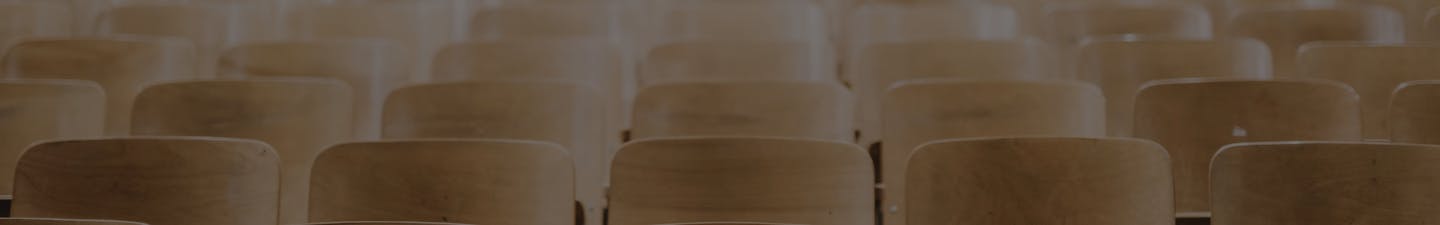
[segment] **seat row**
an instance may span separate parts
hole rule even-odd
[[[905,216],[910,224],[1038,223],[1173,224],[1172,162],[1162,145],[1141,139],[1064,137],[988,137],[934,141],[919,147],[909,161]],[[825,140],[758,137],[688,137],[642,140],[623,146],[613,164],[607,224],[642,225],[708,221],[753,221],[777,223],[861,225],[876,224],[871,162],[859,145]],[[199,137],[134,137],[54,141],[36,145],[20,160],[13,212],[14,216],[127,220],[156,224],[275,224],[280,164],[277,152],[263,143],[249,140]],[[317,159],[310,188],[310,221],[425,221],[473,224],[573,224],[571,158],[559,144],[508,140],[442,140],[434,139],[347,143],[331,147]],[[1432,160],[1440,160],[1440,145],[1300,141],[1238,143],[1220,148],[1208,173],[1214,182],[1210,197],[1215,224],[1345,224],[1345,217],[1391,224],[1419,224],[1436,219],[1434,203],[1440,184]]]

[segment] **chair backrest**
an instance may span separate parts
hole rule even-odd
[[[1388,115],[1390,141],[1398,143],[1440,144],[1440,121],[1440,108],[1433,103],[1440,98],[1440,81],[1430,80],[1414,81],[1404,83],[1395,90],[1389,105]]]
[[[604,1],[575,1],[569,2],[558,1],[554,2],[507,2],[499,6],[485,8],[478,11],[469,21],[469,39],[490,41],[505,40],[563,39],[591,39],[613,41],[622,39],[625,10],[620,3]]]
[[[411,70],[410,59],[405,58],[405,49],[390,43],[374,41],[296,41],[294,42],[272,42],[248,44],[230,49],[220,59],[220,65],[223,76],[229,78],[271,78],[304,77],[336,79],[344,81],[352,87],[354,100],[354,114],[352,123],[355,129],[354,136],[359,139],[372,139],[379,136],[379,123],[381,107],[385,97],[390,91],[414,80],[408,75]]]
[[[421,221],[475,224],[525,224],[570,225],[574,223],[574,162],[564,148],[552,143],[527,141],[489,140],[411,140],[349,143],[332,146],[316,159],[310,187],[310,221]]]
[[[0,225],[148,225],[143,223],[127,221],[109,220],[76,219],[47,218],[0,218]]]
[[[1229,77],[1263,79],[1271,77],[1271,57],[1264,43],[1249,39],[1215,40],[1153,38],[1136,40],[1116,39],[1101,39],[1081,45],[1077,62],[1079,79],[1099,85],[1106,94],[1108,133],[1113,136],[1129,136],[1132,130],[1134,98],[1141,85],[1148,81],[1178,78],[1201,77]]]
[[[1019,19],[1014,9],[1006,6],[977,2],[932,3],[912,4],[882,3],[876,2],[857,5],[848,19],[844,45],[847,52],[873,44],[901,42],[947,40],[996,40],[1015,39],[1023,36],[1020,32],[1021,27]]]
[[[1266,43],[1273,57],[1275,74],[1281,76],[1296,76],[1296,57],[1302,44],[1317,41],[1353,41],[1398,42],[1404,40],[1405,26],[1400,15],[1393,9],[1371,5],[1351,4],[1321,5],[1287,5],[1270,5],[1238,8],[1228,22],[1226,34],[1230,36],[1254,38]]]
[[[95,81],[106,91],[106,135],[126,135],[129,129],[131,106],[136,94],[145,86],[165,81],[194,78],[196,58],[193,48],[185,42],[174,39],[157,39],[130,37],[103,39],[40,39],[23,41],[8,49],[4,64],[6,77],[50,79],[73,79]]]
[[[885,92],[897,83],[908,80],[927,78],[982,79],[1002,79],[1029,80],[1054,78],[1055,51],[1039,40],[1027,39],[1015,41],[984,41],[962,40],[920,41],[870,45],[857,52],[851,52],[856,55],[846,64],[845,74],[853,86],[858,98],[862,144],[872,142],[881,136],[881,118],[880,108]]]
[[[638,78],[642,87],[660,83],[726,80],[794,80],[817,81],[836,81],[836,57],[829,44],[823,44],[800,42],[757,41],[753,42],[687,42],[662,45],[649,50],[641,65]]]
[[[1300,49],[1298,75],[1305,77],[1327,79],[1343,82],[1354,88],[1359,95],[1362,108],[1364,137],[1368,139],[1387,139],[1390,130],[1385,118],[1389,115],[1387,111],[1391,95],[1400,84],[1408,81],[1440,79],[1440,66],[1433,62],[1440,61],[1440,44],[1427,44],[1421,43],[1399,44],[1355,43],[1343,42],[1318,42],[1305,45]]]
[[[828,20],[823,8],[817,1],[802,0],[651,0],[642,2],[648,4],[648,10],[644,10],[646,24],[642,38],[646,43],[642,48],[679,42],[706,41],[780,41],[822,43],[829,43]]]
[[[206,224],[229,225],[272,225],[276,223],[279,175],[279,161],[277,153],[264,143],[249,140],[199,137],[139,137],[133,138],[58,141],[39,144],[31,148],[19,161],[12,212],[15,217],[84,218],[125,220],[157,225],[183,225]]]
[[[1075,46],[1092,37],[1123,35],[1132,36],[1152,36],[1194,39],[1208,39],[1213,37],[1210,13],[1202,5],[1177,2],[1142,4],[1123,4],[1081,1],[1073,1],[1066,3],[1056,1],[1045,13],[1044,23],[1046,27],[1041,31],[1051,43],[1063,46]]]
[[[907,172],[907,216],[909,224],[1090,224],[1143,225],[1174,224],[1173,197],[1169,159],[1165,150],[1156,143],[1139,139],[1111,138],[1027,137],[1000,137],[996,138],[954,139],[933,142],[919,147],[911,158]]]
[[[1440,159],[1440,146],[1373,143],[1321,142],[1270,142],[1266,143],[1246,143],[1227,146],[1216,155],[1210,174],[1212,178],[1212,221],[1217,224],[1318,225],[1371,224],[1418,225],[1440,220],[1440,205],[1432,204],[1440,199],[1440,165],[1433,162]]]
[[[1089,84],[1066,81],[972,81],[950,80],[919,80],[898,84],[887,93],[884,99],[884,131],[882,148],[879,161],[882,167],[881,181],[885,184],[883,208],[887,209],[886,220],[905,220],[905,176],[908,162],[914,151],[924,143],[944,139],[1001,136],[1105,136],[1104,99],[1099,89]]]
[[[351,90],[341,81],[316,79],[290,80],[233,80],[176,82],[152,86],[144,90],[136,99],[132,131],[135,135],[165,135],[210,136],[253,139],[270,143],[280,155],[282,179],[280,215],[282,224],[304,223],[310,171],[314,159],[325,147],[351,139]]]
[[[865,151],[857,146],[845,143],[802,139],[739,137],[693,137],[643,140],[627,144],[617,153],[611,182],[609,222],[615,225],[645,225],[694,221],[767,221],[781,223],[859,225],[874,223],[873,170]]]
[[[0,42],[9,43],[20,38],[37,36],[42,37],[48,37],[67,36],[73,33],[75,25],[75,17],[73,11],[68,4],[57,1],[27,1],[23,2],[8,2],[0,3],[0,21],[7,21],[0,24]]]
[[[854,111],[853,96],[842,85],[832,82],[743,81],[739,82],[702,82],[662,84],[642,89],[636,97],[631,137],[635,139],[682,136],[768,136],[825,139],[850,142],[854,140]]]
[[[382,118],[382,138],[467,138],[512,139],[551,142],[565,147],[576,161],[576,197],[589,207],[599,207],[604,202],[602,187],[610,154],[603,146],[602,120],[604,116],[593,88],[572,82],[513,81],[509,82],[468,82],[427,84],[396,89],[387,100]]]
[[[1318,80],[1250,80],[1213,78],[1207,79],[1195,78],[1154,81],[1143,86],[1136,99],[1134,136],[1158,142],[1170,152],[1174,167],[1177,212],[1188,215],[1208,212],[1208,174],[1211,157],[1224,145],[1241,142],[1259,141],[1306,140],[1360,140],[1360,119],[1358,97],[1351,89],[1340,83]]]
[[[0,123],[8,129],[0,129],[0,195],[10,195],[15,167],[20,157],[30,145],[42,140],[98,137],[103,135],[104,123],[104,94],[101,88],[92,82],[69,80],[0,80],[0,113]]]

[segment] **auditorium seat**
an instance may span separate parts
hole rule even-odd
[[[1440,144],[1440,121],[1436,115],[1440,115],[1440,105],[1435,104],[1436,100],[1440,98],[1440,81],[1432,80],[1404,82],[1394,91],[1389,104],[1388,121],[1391,126],[1389,131],[1390,141],[1398,143]]]
[[[1061,46],[1077,46],[1092,37],[1120,36],[1159,37],[1191,39],[1208,39],[1212,37],[1212,21],[1209,13],[1203,5],[1186,3],[1176,1],[1145,3],[1109,3],[1102,1],[1055,1],[1047,6],[1041,31],[1050,43]]]
[[[461,82],[429,84],[406,87],[395,90],[386,101],[382,118],[382,139],[438,138],[468,138],[513,139],[552,142],[565,147],[576,161],[576,197],[586,205],[586,215],[600,214],[605,205],[602,188],[611,149],[604,148],[601,124],[603,116],[595,90],[587,86],[570,82],[526,81]]]
[[[184,2],[166,3],[138,1],[113,7],[103,12],[98,20],[97,33],[101,35],[132,35],[166,37],[181,39],[189,42],[196,48],[198,60],[196,77],[215,77],[215,60],[223,49],[248,38],[261,38],[251,33],[263,33],[258,27],[266,24],[250,24],[248,17],[255,8],[241,3],[203,2]]]
[[[310,222],[346,221],[421,221],[475,224],[507,224],[574,225],[574,162],[564,148],[556,144],[532,141],[436,139],[346,143],[331,147],[316,159],[310,187]]]
[[[0,218],[0,225],[147,225],[147,224],[136,222],[112,220],[75,219],[45,218]]]
[[[141,222],[154,225],[185,225],[204,224],[227,225],[273,225],[276,221],[279,174],[277,153],[264,143],[250,140],[202,137],[137,137],[106,139],[70,140],[43,143],[32,147],[21,159],[16,175],[12,216],[21,217],[110,219]]]
[[[98,137],[103,135],[105,97],[100,87],[93,82],[72,80],[0,80],[0,113],[0,124],[4,124],[5,129],[0,129],[0,195],[10,195],[14,172],[17,161],[29,146],[40,141],[55,139],[65,139]]]
[[[780,223],[851,225],[869,225],[874,223],[873,173],[871,163],[863,149],[848,143],[802,139],[746,137],[688,137],[643,140],[627,144],[618,152],[615,160],[610,192],[609,225],[644,225],[698,221],[763,221]]]
[[[1300,76],[1333,80],[1346,83],[1355,89],[1361,100],[1363,120],[1364,137],[1368,139],[1388,139],[1387,108],[1391,101],[1390,96],[1397,86],[1404,82],[1416,80],[1440,79],[1440,53],[1440,44],[1413,43],[1405,44],[1387,44],[1344,42],[1317,42],[1303,45],[1298,59]]]
[[[266,142],[274,147],[281,161],[281,189],[280,222],[284,224],[304,223],[310,171],[314,159],[325,147],[351,139],[351,91],[343,82],[323,79],[289,79],[285,80],[235,80],[175,82],[151,86],[140,93],[135,103],[132,135],[167,135],[210,136],[255,139]]]
[[[1278,76],[1297,76],[1296,61],[1300,45],[1316,41],[1359,41],[1382,42],[1400,42],[1404,40],[1405,30],[1402,16],[1392,9],[1369,4],[1343,4],[1321,5],[1297,4],[1263,4],[1235,9],[1234,15],[1228,22],[1226,35],[1243,38],[1254,38],[1268,44],[1273,57],[1274,73]]]
[[[642,89],[637,96],[631,136],[636,140],[660,137],[695,136],[761,136],[824,139],[848,142],[854,142],[854,99],[848,90],[834,82],[772,81],[713,81],[660,84]]]
[[[648,50],[645,57],[641,60],[638,79],[641,87],[670,82],[741,80],[792,80],[815,81],[838,81],[836,57],[832,49],[832,45],[821,43],[785,41],[722,41],[706,42],[693,42],[671,43]]]
[[[17,78],[65,79],[89,80],[97,83],[106,91],[106,135],[126,135],[129,129],[131,106],[136,94],[144,87],[158,82],[196,78],[196,59],[194,48],[180,40],[132,37],[116,38],[33,39],[20,42],[9,49],[4,61],[5,77]]]
[[[14,41],[29,37],[62,37],[72,35],[75,30],[75,16],[68,4],[56,1],[19,1],[17,2],[6,2],[0,3],[0,43],[10,44]]]
[[[1137,39],[1115,38],[1100,38],[1082,45],[1079,51],[1077,77],[1081,80],[1099,85],[1106,94],[1108,133],[1113,136],[1131,136],[1135,94],[1143,83],[1154,80],[1194,77],[1229,77],[1263,79],[1271,77],[1271,55],[1263,43],[1249,39],[1213,40],[1175,38],[1143,38]]]
[[[387,94],[392,90],[412,82],[407,75],[411,70],[410,60],[403,57],[405,49],[391,43],[376,41],[290,41],[286,42],[265,42],[248,44],[229,49],[220,59],[221,75],[225,78],[276,78],[299,77],[327,78],[345,81],[353,90],[354,104],[353,115],[354,137],[360,139],[373,139],[379,137],[379,123],[381,106]]]
[[[1319,225],[1374,224],[1417,225],[1440,220],[1440,205],[1435,204],[1440,198],[1440,164],[1433,163],[1440,159],[1440,146],[1349,142],[1265,142],[1228,145],[1216,155],[1211,173],[1214,224],[1241,225],[1259,224],[1272,225]]]
[[[282,2],[280,9],[282,19],[280,31],[287,40],[378,40],[392,42],[406,49],[407,54],[400,57],[412,59],[412,65],[428,65],[434,53],[444,45],[454,40],[456,1],[412,0],[290,0]],[[426,80],[428,76],[428,67],[416,66],[409,76],[413,80]]]
[[[1173,197],[1169,159],[1165,150],[1156,143],[1140,139],[1114,138],[1028,137],[995,137],[997,138],[953,139],[933,142],[919,147],[911,159],[907,174],[908,223],[934,225],[987,224],[1083,224],[1148,225],[1173,224]]]
[[[898,82],[915,79],[932,78],[1033,80],[1059,78],[1054,75],[1055,51],[1041,41],[1027,39],[1012,41],[945,40],[873,44],[856,52],[852,60],[845,63],[845,75],[852,84],[858,98],[860,108],[861,144],[869,144],[881,137],[881,100],[885,92]]]
[[[1359,103],[1355,92],[1343,84],[1331,81],[1286,79],[1282,80],[1256,80],[1225,78],[1189,78],[1154,81],[1143,85],[1138,94],[1135,105],[1134,136],[1158,142],[1169,151],[1173,163],[1176,188],[1176,210],[1180,217],[1207,217],[1209,210],[1208,192],[1210,185],[1207,178],[1211,157],[1224,145],[1241,142],[1265,141],[1318,140],[1360,141],[1361,136]]]
[[[898,84],[885,94],[883,107],[884,129],[882,152],[880,161],[885,194],[882,210],[889,225],[905,219],[905,178],[907,163],[916,148],[932,141],[957,138],[1000,136],[1074,136],[1097,137],[1105,136],[1104,98],[1099,88],[1088,84],[1066,81],[975,81],[953,80],[917,80]]]

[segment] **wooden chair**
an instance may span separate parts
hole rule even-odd
[[[1249,224],[1290,225],[1390,224],[1403,225],[1427,224],[1440,218],[1440,214],[1431,213],[1440,210],[1440,185],[1440,174],[1435,173],[1440,166],[1432,162],[1440,159],[1440,146],[1373,143],[1334,142],[1267,142],[1263,143],[1244,143],[1227,146],[1216,155],[1211,171],[1213,220],[1215,224],[1245,225]]]
[[[508,2],[500,6],[482,9],[469,20],[469,35],[471,40],[497,41],[502,40],[512,41],[519,40],[552,39],[587,39],[613,41],[623,38],[625,11],[622,4],[612,2],[590,1],[576,1],[572,2],[525,2],[513,4]]]
[[[921,41],[952,40],[998,40],[1017,39],[1022,37],[1020,21],[1014,9],[1006,6],[974,2],[958,3],[932,3],[902,4],[887,2],[875,2],[860,5],[855,8],[842,41],[847,52],[857,51],[873,44]]]
[[[1223,146],[1232,143],[1256,141],[1312,140],[1360,140],[1360,116],[1358,98],[1351,89],[1340,83],[1315,80],[1254,80],[1211,78],[1193,78],[1155,81],[1142,86],[1135,103],[1135,136],[1160,143],[1170,152],[1174,167],[1176,195],[1176,212],[1183,217],[1205,217],[1209,211],[1208,191],[1210,186],[1207,177],[1212,156]]]
[[[1368,139],[1388,139],[1389,128],[1385,118],[1388,116],[1387,110],[1391,95],[1397,86],[1404,82],[1417,80],[1440,79],[1440,66],[1432,62],[1440,59],[1440,44],[1411,43],[1407,44],[1388,44],[1337,42],[1318,42],[1305,45],[1300,49],[1298,75],[1306,77],[1334,80],[1346,83],[1355,89],[1360,98],[1363,121],[1364,137]]]
[[[645,1],[649,4],[647,32],[642,38],[647,48],[671,43],[699,41],[783,41],[817,43],[825,43],[828,39],[828,18],[824,13],[824,8],[814,1],[802,0],[750,0],[742,1],[720,0],[668,0],[664,1]]]
[[[552,143],[527,141],[477,140],[404,140],[396,141],[346,143],[331,147],[316,159],[310,187],[310,222],[340,221],[421,221],[475,224],[525,224],[574,225],[574,162],[564,148]]]
[[[1153,142],[1138,139],[1112,138],[1026,137],[998,137],[996,138],[954,139],[932,142],[918,148],[911,159],[907,174],[908,224],[1112,224],[1149,225],[1174,223],[1172,186],[1169,160],[1164,148]]]
[[[294,42],[272,42],[248,44],[228,50],[220,60],[220,65],[225,77],[275,78],[280,77],[306,77],[338,79],[344,81],[353,88],[355,100],[353,122],[355,139],[371,139],[379,137],[379,125],[381,106],[387,94],[392,90],[412,81],[407,75],[411,69],[410,60],[403,57],[405,49],[389,43],[373,41],[296,41]]]
[[[73,79],[95,81],[106,91],[106,135],[123,135],[128,132],[131,106],[136,94],[145,86],[165,81],[195,78],[196,64],[194,49],[181,40],[127,37],[123,38],[89,39],[38,39],[22,41],[8,50],[4,64],[6,77],[53,79]]]
[[[137,222],[110,220],[71,219],[47,218],[0,218],[0,225],[148,225],[146,224]]]
[[[1280,76],[1297,76],[1296,64],[1297,54],[1302,44],[1317,41],[1353,41],[1398,42],[1403,40],[1405,27],[1399,14],[1392,9],[1371,5],[1346,4],[1320,6],[1310,5],[1269,5],[1249,7],[1236,9],[1226,28],[1229,36],[1254,38],[1266,43],[1269,47],[1275,63],[1274,72]]]
[[[93,82],[69,80],[0,80],[0,112],[0,124],[4,124],[9,129],[0,129],[0,172],[0,195],[11,195],[15,168],[20,157],[31,144],[44,140],[98,137],[103,135],[105,97],[100,87]]]
[[[214,58],[218,57],[223,49],[250,38],[260,38],[260,36],[249,36],[253,33],[262,33],[259,29],[251,26],[262,26],[262,24],[248,24],[247,16],[253,8],[237,3],[206,2],[164,3],[147,3],[143,2],[117,6],[107,10],[100,15],[97,33],[104,35],[136,35],[169,37],[186,40],[196,48],[197,56],[204,60],[197,60],[198,77],[212,77],[216,76]]]
[[[849,142],[854,142],[853,97],[844,87],[832,82],[756,81],[740,82],[702,82],[663,84],[642,89],[637,96],[634,123],[630,136],[635,139],[681,136],[768,136],[825,139]]]
[[[1264,79],[1271,78],[1271,55],[1263,43],[1248,39],[1218,40],[1207,40],[1164,38],[1147,38],[1135,40],[1114,38],[1110,39],[1097,39],[1080,46],[1077,63],[1079,79],[1099,85],[1106,94],[1108,131],[1111,136],[1131,136],[1135,95],[1143,83],[1155,80],[1196,77],[1226,77]]]
[[[1434,115],[1440,114],[1440,109],[1433,105],[1435,99],[1440,99],[1440,81],[1430,80],[1406,82],[1400,85],[1394,92],[1389,105],[1388,120],[1390,127],[1390,141],[1398,143],[1440,144],[1440,134],[1435,128],[1440,126],[1440,120],[1436,120]]]
[[[929,78],[984,79],[1002,79],[1025,80],[1054,78],[1055,51],[1038,40],[1010,41],[969,41],[949,40],[945,41],[925,41],[879,44],[872,45],[858,52],[853,52],[855,58],[846,64],[845,74],[853,86],[858,98],[862,144],[874,143],[881,135],[881,101],[886,91],[898,82],[915,79]]]
[[[1126,4],[1080,1],[1067,3],[1053,3],[1050,9],[1045,12],[1044,20],[1045,28],[1041,31],[1050,43],[1065,46],[1077,46],[1089,38],[1121,35],[1144,36],[1153,36],[1188,39],[1210,39],[1213,35],[1210,14],[1203,5],[1176,2],[1147,4]]]
[[[586,215],[600,215],[605,205],[602,187],[610,154],[603,146],[601,123],[604,116],[599,109],[600,104],[593,88],[572,82],[518,81],[503,82],[497,81],[483,82],[470,82],[429,84],[401,88],[394,91],[387,100],[382,118],[382,138],[391,139],[414,138],[467,138],[512,139],[553,142],[565,147],[576,161],[576,196],[587,208]]]
[[[1065,81],[972,81],[950,80],[920,80],[897,84],[887,92],[883,101],[884,131],[880,161],[884,196],[882,206],[887,224],[903,223],[905,219],[905,177],[907,165],[914,151],[924,143],[944,139],[993,136],[1105,136],[1104,99],[1099,89],[1092,85]]]
[[[253,139],[268,142],[280,155],[281,185],[280,223],[285,224],[304,223],[310,172],[314,159],[325,147],[351,139],[351,91],[343,82],[317,79],[295,79],[291,80],[236,80],[179,82],[156,85],[145,89],[136,99],[132,131],[136,135],[172,135],[228,137]]]
[[[801,42],[784,42],[767,41],[763,42],[692,42],[667,44],[649,50],[641,64],[639,80],[640,87],[669,82],[682,82],[728,80],[783,80],[834,81],[838,79],[835,69],[837,62],[830,45]]]
[[[74,30],[74,13],[68,4],[55,1],[24,1],[22,2],[6,2],[0,3],[0,25],[0,41],[7,44],[25,37],[61,37],[71,35]]]
[[[95,218],[134,221],[157,225],[182,225],[205,224],[230,225],[273,225],[276,221],[279,174],[277,153],[264,143],[249,140],[201,137],[139,137],[127,138],[59,141],[43,143],[33,147],[21,158],[16,175],[12,215],[16,217],[71,218]]]
[[[874,223],[873,173],[870,162],[864,150],[852,144],[804,139],[737,137],[693,137],[643,140],[628,144],[619,151],[614,162],[610,194],[609,225],[645,225],[693,221],[733,220],[750,221],[769,221],[779,223],[861,225]]]

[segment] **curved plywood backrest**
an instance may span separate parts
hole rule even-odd
[[[848,143],[798,139],[741,137],[695,137],[643,140],[626,144],[617,155],[611,180],[609,222],[615,225],[644,225],[692,221],[732,220],[749,221],[771,221],[783,223],[855,225],[874,224],[873,174],[870,161],[863,149]]]
[[[909,224],[1051,224],[1057,223],[1153,225],[1174,223],[1172,186],[1169,160],[1165,150],[1156,143],[1139,139],[1111,138],[1025,137],[1002,137],[998,138],[956,139],[933,142],[919,147],[911,158],[907,174],[907,216]]]
[[[1304,140],[1360,140],[1360,119],[1358,98],[1352,90],[1340,83],[1315,80],[1251,80],[1229,79],[1177,79],[1151,82],[1142,87],[1135,104],[1135,137],[1153,140],[1163,145],[1171,154],[1176,185],[1176,207],[1178,213],[1189,215],[1208,212],[1208,186],[1207,176],[1211,157],[1224,145],[1241,142],[1257,141]]]
[[[574,162],[560,145],[542,142],[487,140],[404,140],[397,141],[346,143],[329,148],[315,162],[310,190],[310,221],[424,221],[475,224],[524,224],[569,225],[574,223]]]
[[[1208,39],[1212,37],[1212,27],[1210,14],[1203,5],[1177,2],[1146,4],[1126,4],[1091,2],[1073,2],[1069,4],[1054,4],[1046,11],[1044,20],[1047,25],[1042,32],[1051,43],[1064,46],[1076,46],[1091,37],[1123,35],[1132,36],[1157,36],[1196,39]]]
[[[176,82],[151,86],[140,94],[135,103],[133,134],[139,135],[174,135],[227,137],[253,139],[268,142],[280,154],[282,178],[281,224],[304,223],[306,196],[311,166],[315,158],[324,148],[351,139],[351,90],[342,82],[331,80],[307,79],[289,80],[233,80]]]
[[[390,43],[374,41],[297,41],[295,42],[274,42],[250,44],[229,49],[220,59],[221,70],[225,77],[248,77],[263,78],[286,77],[308,77],[338,79],[347,82],[353,89],[355,98],[353,123],[355,127],[355,137],[361,139],[371,139],[379,136],[379,124],[382,102],[390,91],[412,81],[412,77],[407,76],[411,70],[410,60],[404,57],[405,49]]]
[[[92,82],[69,80],[0,80],[0,113],[0,124],[4,124],[7,129],[0,129],[0,195],[10,195],[16,162],[30,145],[42,140],[98,137],[103,135],[105,98],[102,89]]]
[[[974,137],[1029,135],[1075,136],[1105,136],[1104,100],[1099,89],[1085,83],[1062,81],[986,81],[924,80],[899,83],[887,93],[884,99],[884,141],[880,160],[885,196],[882,208],[893,209],[904,206],[904,177],[909,158],[915,149],[925,143],[937,140]],[[904,210],[887,210],[886,220],[904,220]]]
[[[527,2],[507,3],[491,8],[482,9],[469,20],[469,38],[473,40],[523,40],[546,39],[572,39],[617,40],[622,38],[624,11],[623,5],[614,2],[592,1],[576,1],[572,2]]]
[[[641,90],[636,99],[631,136],[635,139],[682,136],[768,136],[825,139],[850,142],[854,140],[853,111],[853,97],[841,84],[830,82],[803,82],[758,81],[754,82],[711,82],[677,83],[652,86]]]
[[[1107,109],[1108,133],[1113,136],[1130,136],[1132,127],[1135,95],[1143,83],[1155,80],[1197,77],[1227,77],[1265,79],[1271,76],[1271,57],[1264,43],[1248,39],[1238,39],[1213,41],[1207,40],[1156,38],[1136,40],[1114,39],[1104,39],[1088,42],[1081,46],[1077,65],[1079,69],[1078,76],[1081,80],[1100,85],[1106,95]]]
[[[1024,80],[1054,78],[1055,53],[1049,46],[1038,40],[1027,39],[1015,41],[992,41],[946,40],[875,44],[854,53],[858,59],[847,63],[846,77],[853,85],[860,104],[862,135],[862,144],[872,142],[881,136],[881,101],[886,91],[898,82],[915,79],[931,78],[978,79],[1005,79]]]
[[[110,220],[75,219],[43,218],[0,218],[0,225],[148,225],[144,223],[126,221]]]
[[[386,103],[382,123],[382,138],[468,138],[513,139],[552,142],[564,146],[576,160],[576,195],[587,207],[588,213],[600,213],[604,200],[601,185],[605,178],[609,152],[603,147],[602,122],[604,116],[593,88],[572,82],[516,82],[468,82],[419,85],[398,89],[392,93]]]
[[[62,141],[45,143],[34,146],[21,158],[17,173],[12,215],[18,217],[75,218],[113,219],[142,222],[155,225],[182,225],[205,224],[234,225],[273,225],[276,220],[279,178],[277,153],[262,142],[238,139],[181,137],[140,137],[128,138]]]
[[[1392,9],[1373,5],[1349,4],[1321,5],[1296,5],[1269,5],[1240,8],[1236,10],[1231,18],[1226,32],[1229,36],[1254,38],[1263,42],[1269,47],[1275,63],[1275,74],[1281,76],[1296,76],[1297,71],[1295,63],[1301,44],[1317,41],[1355,41],[1398,42],[1404,40],[1405,28],[1402,16]]]
[[[646,41],[645,47],[681,42],[704,41],[772,41],[822,43],[828,43],[828,18],[824,13],[824,8],[815,1],[803,0],[664,0],[643,2],[649,4],[648,10],[644,10],[648,22],[644,30],[649,32],[640,38]]]
[[[1440,205],[1434,204],[1440,197],[1440,165],[1433,162],[1440,160],[1440,146],[1368,143],[1320,142],[1271,142],[1228,145],[1216,155],[1211,168],[1213,220],[1215,224],[1319,225],[1372,224],[1417,225],[1440,219]]]
[[[1409,44],[1341,43],[1331,43],[1321,42],[1304,45],[1300,52],[1298,74],[1305,77],[1327,79],[1343,82],[1354,88],[1361,98],[1364,132],[1364,137],[1368,139],[1387,139],[1390,129],[1385,119],[1388,115],[1387,110],[1392,92],[1402,83],[1409,81],[1440,79],[1440,66],[1433,62],[1440,60],[1440,44],[1413,43]]]
[[[0,42],[7,43],[26,37],[55,37],[71,35],[75,27],[73,11],[68,4],[55,1],[29,1],[25,2],[6,2],[0,3],[0,20],[7,21],[6,23],[0,23]]]
[[[833,81],[837,79],[835,69],[836,59],[830,45],[804,42],[735,42],[687,42],[666,44],[649,50],[641,64],[639,80],[642,87],[661,83],[724,80],[784,80]]]
[[[175,39],[152,39],[131,37],[127,38],[95,39],[46,39],[22,41],[9,49],[4,62],[6,77],[89,80],[98,83],[106,92],[107,104],[106,135],[125,135],[129,129],[131,106],[136,94],[144,87],[155,83],[196,77],[196,57],[193,48],[183,41]]]
[[[1433,103],[1440,98],[1440,81],[1427,80],[1425,81],[1413,81],[1404,83],[1395,90],[1389,106],[1388,121],[1390,125],[1389,133],[1391,141],[1400,143],[1440,144],[1440,121],[1436,115],[1440,115],[1440,107]]]

